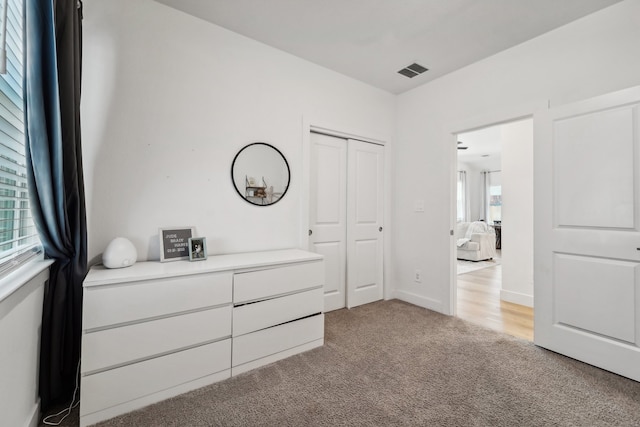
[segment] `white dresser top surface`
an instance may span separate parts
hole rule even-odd
[[[318,261],[323,259],[322,255],[298,249],[279,250],[217,255],[209,256],[206,260],[196,261],[183,260],[167,262],[154,261],[138,262],[132,266],[118,269],[108,269],[101,265],[97,265],[91,268],[84,281],[83,287],[88,287],[169,277],[185,276],[205,273],[248,269],[281,265],[291,263]]]

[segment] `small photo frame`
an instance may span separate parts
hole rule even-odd
[[[192,261],[207,260],[207,254],[206,237],[193,237],[188,239],[189,249],[190,247],[189,256],[189,260]]]
[[[184,259],[189,259],[190,247],[189,240],[194,234],[194,227],[168,227],[159,229],[159,236],[160,258],[160,262],[174,261]]]

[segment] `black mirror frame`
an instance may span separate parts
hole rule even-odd
[[[232,184],[234,188],[240,197],[248,203],[252,205],[262,207],[266,207],[271,206],[279,202],[286,194],[289,188],[291,180],[291,173],[290,168],[288,162],[286,158],[279,149],[272,145],[268,143],[262,142],[255,142],[247,145],[240,149],[234,158],[232,163],[231,170],[231,178]],[[241,153],[246,149],[255,145],[263,145],[271,148],[279,154],[283,160],[287,169],[287,173],[288,177],[286,186],[281,196],[274,202],[267,204],[260,204],[252,202],[243,195],[238,188],[235,183],[234,176],[234,168],[236,161]]]

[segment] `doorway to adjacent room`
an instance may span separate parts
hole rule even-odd
[[[457,204],[455,236],[456,242],[456,316],[472,322],[526,339],[533,340],[533,150],[533,121],[529,118],[457,134],[457,184],[455,189]]]

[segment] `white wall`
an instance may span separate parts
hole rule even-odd
[[[522,305],[533,306],[533,123],[531,119],[506,124],[501,127],[502,164],[502,269],[502,280],[501,299]]]
[[[299,246],[302,217],[302,157],[303,123],[326,126],[390,143],[394,134],[395,96],[149,0],[85,0],[82,112],[83,126],[83,155],[86,183],[90,258],[99,255],[112,238],[119,236],[128,237],[138,249],[138,259],[158,259],[157,228],[168,226],[195,226],[197,235],[206,236],[210,254]],[[291,186],[283,199],[271,207],[252,206],[239,197],[232,184],[230,169],[235,153],[246,144],[258,141],[267,142],[277,147],[286,157],[291,168]],[[194,180],[192,170],[198,170],[201,178]]]
[[[395,186],[394,237],[393,259],[397,297],[426,307],[445,312],[450,312],[450,286],[453,269],[449,266],[454,253],[449,232],[453,225],[455,203],[451,203],[452,184],[455,174],[455,139],[452,134],[526,116],[540,109],[602,94],[640,84],[640,3],[636,0],[627,0],[405,93],[398,97],[397,130],[395,141],[396,163]],[[424,214],[413,213],[413,202],[418,198],[431,201],[431,208]],[[422,269],[423,283],[413,282],[414,269]],[[421,186],[405,185],[412,182],[423,182]]]
[[[22,280],[34,270],[24,266],[19,272],[15,272],[1,280],[25,284],[11,294],[0,299],[0,424],[4,426],[33,427],[38,426],[39,416],[38,375],[40,338],[44,288],[44,283],[48,276],[48,269],[27,280]]]

